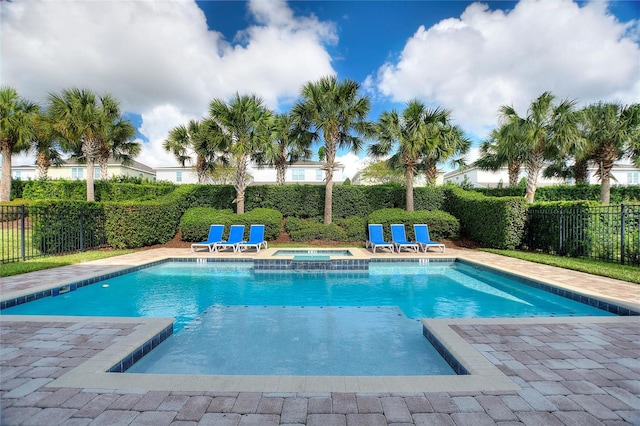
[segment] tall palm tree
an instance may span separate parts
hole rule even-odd
[[[184,167],[187,162],[193,161],[192,156],[195,153],[195,167],[199,184],[206,183],[207,176],[212,172],[216,164],[223,162],[223,155],[218,148],[219,137],[215,133],[215,125],[207,120],[190,120],[186,126],[180,125],[171,130],[168,137],[163,144],[164,149],[173,153],[178,162]]]
[[[421,168],[426,171],[428,180],[435,180],[436,167],[438,163],[445,160],[458,152],[466,152],[470,146],[470,141],[464,138],[460,129],[450,123],[450,111],[441,108],[429,109],[421,102],[416,99],[409,101],[401,115],[395,110],[383,112],[375,126],[377,142],[369,146],[369,153],[376,157],[385,156],[396,150],[389,159],[390,166],[403,168],[405,172],[406,190],[406,211],[414,211],[413,188],[414,177]]]
[[[108,161],[111,157],[125,165],[130,164],[133,160],[141,151],[141,147],[139,143],[134,141],[135,133],[135,129],[129,120],[119,118],[114,122],[108,124],[105,136],[103,140],[98,161],[101,171],[101,179],[106,180],[109,178],[108,173]]]
[[[500,106],[500,118],[511,141],[518,141],[518,146],[522,145],[524,152],[524,162],[527,175],[527,179],[525,196],[528,202],[533,202],[540,172],[546,160],[555,160],[561,153],[560,147],[565,146],[568,139],[579,137],[577,124],[573,110],[575,101],[564,100],[555,107],[553,102],[556,98],[549,92],[545,92],[532,102],[525,117],[520,117],[512,106]]]
[[[19,96],[15,89],[7,86],[0,87],[0,153],[2,157],[2,172],[0,190],[0,201],[9,201],[11,192],[11,176],[12,154],[27,151],[30,147],[33,135],[33,116],[39,112],[38,105],[30,101]]]
[[[62,165],[62,158],[59,143],[54,132],[51,120],[46,114],[39,113],[34,115],[33,120],[33,148],[36,154],[36,164],[38,171],[38,175],[39,179],[47,179],[48,175],[48,169],[53,165]]]
[[[481,143],[480,148],[481,155],[473,164],[483,170],[496,171],[505,166],[507,167],[509,186],[512,187],[518,184],[521,165],[524,160],[524,150],[518,146],[519,139],[511,139],[506,127],[501,126],[492,130],[487,139]]]
[[[640,136],[640,104],[635,104],[624,106],[618,103],[599,103],[590,105],[583,109],[581,125],[586,142],[589,156],[597,165],[597,174],[601,182],[600,189],[600,202],[607,205],[610,201],[610,187],[611,171],[616,161],[638,152]],[[634,161],[637,166],[640,162],[636,155]]]
[[[292,112],[302,126],[312,132],[314,140],[319,139],[322,134],[324,145],[323,169],[326,177],[324,223],[329,225],[332,221],[332,200],[333,174],[337,164],[335,159],[338,148],[345,148],[355,152],[359,151],[364,143],[361,138],[371,134],[371,124],[365,120],[370,108],[370,99],[358,95],[359,86],[357,82],[348,79],[341,82],[334,76],[321,77],[318,81],[306,83],[301,90],[302,99],[294,105]]]
[[[87,173],[86,181],[87,191],[87,201],[95,201],[94,184],[94,165],[104,153],[103,144],[107,137],[109,130],[120,117],[119,102],[109,94],[98,96],[86,89],[72,88],[63,90],[60,94],[53,93],[49,94],[48,99],[49,105],[48,112],[53,121],[53,128],[61,137],[64,143],[63,148],[78,154],[78,158],[86,163]]]
[[[236,165],[236,177],[234,186],[236,190],[237,214],[244,213],[245,190],[247,183],[247,171],[249,160],[264,152],[271,138],[271,123],[273,119],[273,114],[264,104],[262,99],[254,95],[241,95],[237,94],[228,103],[220,99],[215,99],[210,103],[209,114],[209,120],[211,124],[211,131],[218,136],[221,143],[220,147],[226,150],[231,157],[231,161]]]
[[[312,134],[300,128],[299,124],[295,119],[293,115],[288,113],[284,113],[275,115],[272,125],[272,141],[265,147],[265,151],[258,156],[256,160],[258,164],[266,164],[276,168],[277,178],[277,183],[281,185],[285,184],[285,179],[287,166],[297,161],[310,159],[312,155],[310,148],[312,141]]]

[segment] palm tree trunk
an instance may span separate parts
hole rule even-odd
[[[332,199],[333,177],[333,173],[335,165],[335,159],[338,140],[338,135],[326,137],[325,140],[325,156],[326,176],[325,197],[324,220],[324,224],[332,224]]]
[[[87,193],[87,201],[95,201],[94,178],[94,174],[95,158],[99,155],[100,149],[100,145],[98,140],[92,139],[83,138],[82,149],[84,155],[86,160],[87,172],[86,183],[87,187],[86,191]]]
[[[513,161],[508,163],[508,171],[509,187],[513,187],[517,186],[518,182],[519,175],[520,169],[520,162],[518,161]]]
[[[196,170],[197,174],[198,184],[205,184],[206,180],[206,172],[207,172],[206,168],[207,164],[206,165],[206,160],[202,155],[198,154],[197,156],[196,163]]]
[[[286,153],[284,145],[282,145],[278,154],[278,157],[275,162],[275,165],[277,173],[277,185],[285,185],[286,169]]]
[[[1,179],[2,179],[0,191],[0,202],[5,201],[10,201],[11,185],[11,163],[12,165],[11,156],[11,148],[7,140],[0,140],[0,154],[2,154],[2,174]]]
[[[244,214],[244,206],[246,183],[247,157],[246,155],[242,155],[238,160],[237,164],[236,177],[235,190],[236,188],[236,201],[237,207],[236,214]]]
[[[108,180],[109,176],[108,175],[108,158],[100,157],[99,162],[100,172],[101,170],[100,179],[103,180]]]
[[[575,184],[577,185],[588,184],[588,161],[584,160],[576,160],[574,164],[574,174]]]
[[[50,167],[51,163],[50,159],[48,158],[47,154],[43,153],[42,151],[37,154],[36,162],[38,170],[39,179],[46,179],[48,175],[48,168]]]
[[[437,165],[435,164],[428,164],[426,169],[425,176],[427,181],[427,185],[432,186],[436,185],[437,179]]]
[[[86,183],[87,201],[95,201],[94,180],[94,161],[93,157],[88,157],[86,160],[87,172]]]
[[[538,177],[542,166],[543,161],[543,157],[541,153],[532,153],[527,163],[527,178],[525,198],[530,204],[534,201],[537,184]]]
[[[605,159],[600,161],[599,171],[601,183],[600,186],[600,202],[603,204],[610,204],[610,187],[611,171],[615,162],[609,159]]]
[[[407,165],[405,174],[406,178],[406,212],[414,212],[413,184],[414,175],[413,170],[413,166]]]

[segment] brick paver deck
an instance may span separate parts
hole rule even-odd
[[[511,323],[463,322],[450,325],[454,331],[518,385],[516,390],[502,391],[333,393],[329,392],[299,393],[224,392],[212,391],[162,391],[143,389],[104,389],[85,387],[55,387],[50,385],[57,379],[133,333],[140,327],[133,318],[131,322],[85,319],[46,322],[2,320],[0,332],[0,424],[5,425],[274,425],[365,426],[388,425],[581,425],[640,425],[640,323],[637,318],[620,318],[602,323],[590,320],[546,323]],[[536,273],[549,274],[556,280],[576,276],[556,268],[546,269],[535,265]],[[615,289],[631,303],[637,303],[637,287],[623,285]],[[592,278],[599,287],[607,281]],[[492,258],[497,263],[509,263],[502,258]],[[7,292],[4,281],[0,289]]]

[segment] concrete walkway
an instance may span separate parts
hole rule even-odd
[[[512,389],[493,389],[488,382],[486,389],[413,392],[380,389],[366,392],[328,392],[318,388],[313,392],[231,392],[214,389],[203,390],[199,376],[193,376],[193,390],[189,390],[189,383],[175,383],[175,390],[154,390],[140,378],[138,387],[56,386],[55,382],[83,368],[88,371],[98,358],[147,326],[135,319],[47,318],[31,321],[4,315],[0,324],[0,424],[5,425],[259,425],[343,425],[347,426],[406,425],[494,425],[640,425],[640,318],[636,317],[499,320],[468,319],[447,321],[447,327],[510,380]],[[588,294],[598,294],[636,307],[640,299],[640,286],[478,252],[447,250],[446,257],[463,257],[517,272],[558,285],[581,289]],[[3,300],[10,295],[110,271],[164,257],[209,256],[182,250],[161,249],[141,252],[126,256],[3,279],[0,285]],[[435,252],[420,256],[436,257]],[[111,378],[125,375],[110,373]],[[402,257],[416,257],[407,253]]]

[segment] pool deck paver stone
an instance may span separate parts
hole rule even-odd
[[[513,321],[468,320],[451,323],[450,329],[518,386],[513,390],[492,389],[437,392],[375,391],[375,381],[363,381],[373,392],[322,392],[322,381],[316,379],[314,392],[235,392],[196,389],[162,390],[145,389],[143,380],[139,388],[53,387],[54,381],[135,333],[141,326],[133,319],[127,322],[93,318],[46,322],[10,320],[0,317],[0,425],[226,425],[243,426],[256,425],[359,426],[396,425],[559,425],[640,425],[640,323],[637,318],[622,317],[602,322],[587,318],[558,319],[523,322]],[[640,286],[507,258],[486,253],[448,250],[444,257],[465,257],[569,286],[636,305],[640,300]],[[150,250],[116,258],[33,273],[16,278],[2,279],[0,286],[2,297],[11,292],[29,291],[53,280],[75,280],[158,258],[158,250]],[[177,257],[190,257],[188,250],[173,250],[159,255]],[[436,257],[440,254],[428,253],[426,257]]]

